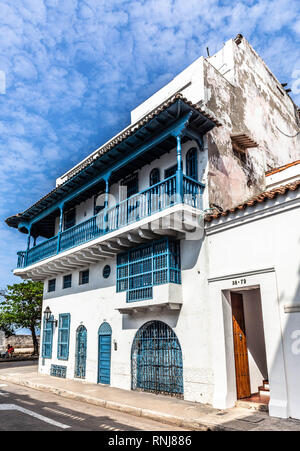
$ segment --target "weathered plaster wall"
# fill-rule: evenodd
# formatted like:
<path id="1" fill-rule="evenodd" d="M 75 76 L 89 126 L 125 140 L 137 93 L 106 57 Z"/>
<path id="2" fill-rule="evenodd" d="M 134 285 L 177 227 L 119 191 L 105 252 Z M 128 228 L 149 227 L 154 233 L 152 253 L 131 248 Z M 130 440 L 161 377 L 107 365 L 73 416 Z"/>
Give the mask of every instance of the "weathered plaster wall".
<path id="1" fill-rule="evenodd" d="M 233 41 L 228 41 L 223 49 L 214 57 L 204 60 L 205 103 L 207 107 L 222 123 L 223 127 L 216 128 L 211 131 L 208 138 L 209 148 L 209 178 L 210 202 L 215 203 L 225 209 L 245 200 L 265 189 L 265 171 L 298 159 L 300 155 L 300 146 L 299 137 L 295 138 L 286 137 L 283 133 L 293 136 L 299 131 L 299 122 L 295 106 L 280 84 L 248 42 L 244 38 L 239 46 Z M 232 151 L 231 134 L 246 133 L 258 143 L 258 148 L 248 149 L 248 161 L 246 165 L 242 164 Z"/>

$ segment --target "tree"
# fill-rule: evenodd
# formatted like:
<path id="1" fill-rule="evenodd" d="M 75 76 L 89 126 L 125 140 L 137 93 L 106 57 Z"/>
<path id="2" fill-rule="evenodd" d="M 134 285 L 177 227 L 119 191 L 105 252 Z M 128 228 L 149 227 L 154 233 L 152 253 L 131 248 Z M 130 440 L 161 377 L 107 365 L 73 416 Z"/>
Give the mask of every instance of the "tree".
<path id="1" fill-rule="evenodd" d="M 0 304 L 0 326 L 5 331 L 13 331 L 15 327 L 20 327 L 29 329 L 31 332 L 34 350 L 34 355 L 38 354 L 38 342 L 36 334 L 36 328 L 40 327 L 43 295 L 43 282 L 26 281 L 18 284 L 8 285 L 6 290 L 2 293 L 1 293 L 4 299 Z"/>
<path id="2" fill-rule="evenodd" d="M 4 332 L 5 333 L 5 337 L 8 338 L 13 335 L 14 335 L 14 330 L 13 326 L 10 325 L 3 322 L 2 323 L 1 312 L 0 314 L 0 331 Z"/>

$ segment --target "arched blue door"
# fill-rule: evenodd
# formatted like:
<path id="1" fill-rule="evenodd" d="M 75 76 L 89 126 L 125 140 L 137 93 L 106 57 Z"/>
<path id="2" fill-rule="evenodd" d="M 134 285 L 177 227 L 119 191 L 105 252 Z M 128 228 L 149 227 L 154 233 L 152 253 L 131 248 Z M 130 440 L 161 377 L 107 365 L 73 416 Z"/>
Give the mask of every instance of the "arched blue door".
<path id="1" fill-rule="evenodd" d="M 79 326 L 76 332 L 76 344 L 75 367 L 75 377 L 84 379 L 86 375 L 86 366 L 87 344 L 87 331 L 85 327 L 83 326 Z"/>
<path id="2" fill-rule="evenodd" d="M 183 380 L 182 353 L 180 344 L 174 331 L 166 324 L 160 321 L 150 321 L 142 326 L 138 331 L 133 342 L 131 359 L 132 381 L 132 389 L 152 392 L 157 393 L 163 393 L 181 397 L 183 396 Z"/>
<path id="3" fill-rule="evenodd" d="M 98 383 L 110 385 L 110 378 L 111 356 L 111 340 L 112 330 L 110 326 L 106 321 L 99 327 L 99 353 L 98 362 L 99 360 L 98 367 Z"/>

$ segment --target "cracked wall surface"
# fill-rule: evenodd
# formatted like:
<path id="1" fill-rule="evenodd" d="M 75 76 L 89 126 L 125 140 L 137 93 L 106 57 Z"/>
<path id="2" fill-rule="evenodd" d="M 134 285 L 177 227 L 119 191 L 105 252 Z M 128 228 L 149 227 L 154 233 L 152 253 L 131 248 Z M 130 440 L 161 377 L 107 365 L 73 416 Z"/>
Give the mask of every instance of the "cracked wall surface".
<path id="1" fill-rule="evenodd" d="M 222 122 L 223 126 L 212 130 L 208 135 L 208 149 L 209 169 L 208 173 L 209 195 L 209 202 L 225 209 L 229 208 L 252 197 L 265 189 L 265 171 L 288 163 L 300 158 L 300 136 L 290 138 L 299 131 L 299 117 L 296 106 L 284 90 L 281 85 L 249 43 L 243 38 L 239 46 L 232 40 L 227 42 L 222 50 L 212 57 L 204 60 L 204 71 L 205 97 L 204 101 L 208 109 Z M 258 143 L 258 147 L 247 149 L 247 163 L 242 163 L 232 150 L 231 135 L 245 133 Z"/>

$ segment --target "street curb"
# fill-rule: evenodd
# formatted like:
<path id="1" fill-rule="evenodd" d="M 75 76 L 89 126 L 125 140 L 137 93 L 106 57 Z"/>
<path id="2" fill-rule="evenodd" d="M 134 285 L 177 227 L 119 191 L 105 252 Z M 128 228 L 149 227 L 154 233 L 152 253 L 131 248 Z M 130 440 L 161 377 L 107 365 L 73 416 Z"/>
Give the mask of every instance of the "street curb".
<path id="1" fill-rule="evenodd" d="M 231 431 L 235 429 L 211 423 L 196 419 L 187 419 L 147 409 L 140 408 L 120 403 L 113 401 L 109 401 L 94 397 L 80 394 L 64 389 L 55 388 L 49 385 L 31 382 L 30 380 L 26 380 L 11 376 L 0 375 L 0 380 L 18 385 L 27 387 L 36 390 L 46 392 L 50 392 L 68 399 L 72 399 L 112 410 L 121 412 L 135 416 L 149 419 L 174 426 L 191 429 L 199 431 Z"/>

